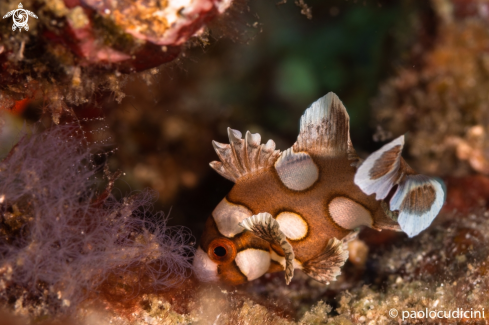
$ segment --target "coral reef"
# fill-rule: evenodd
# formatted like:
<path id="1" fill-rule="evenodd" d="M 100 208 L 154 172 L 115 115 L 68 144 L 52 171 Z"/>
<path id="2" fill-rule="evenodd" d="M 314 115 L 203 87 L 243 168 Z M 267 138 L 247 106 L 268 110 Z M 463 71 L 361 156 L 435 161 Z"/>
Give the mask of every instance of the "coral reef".
<path id="1" fill-rule="evenodd" d="M 367 265 L 369 277 L 359 281 L 350 277 L 354 269 L 352 265 L 332 288 L 318 283 L 298 271 L 290 286 L 283 286 L 283 275 L 269 277 L 266 282 L 260 281 L 239 287 L 211 286 L 188 279 L 180 287 L 165 292 L 140 295 L 131 309 L 131 316 L 121 316 L 120 312 L 109 309 L 104 311 L 90 304 L 84 306 L 73 319 L 71 323 L 86 324 L 95 321 L 99 324 L 119 324 L 129 325 L 152 324 L 283 324 L 291 325 L 320 324 L 334 325 L 343 324 L 436 324 L 443 323 L 486 324 L 486 320 L 481 317 L 461 317 L 456 315 L 450 319 L 434 319 L 429 317 L 407 318 L 412 311 L 439 310 L 445 311 L 468 310 L 488 311 L 489 303 L 486 293 L 489 288 L 487 277 L 488 250 L 486 246 L 489 212 L 484 209 L 465 214 L 444 213 L 440 221 L 416 240 L 410 240 L 404 236 L 396 241 L 396 245 L 376 251 L 370 258 Z"/>
<path id="2" fill-rule="evenodd" d="M 487 311 L 489 303 L 486 293 L 489 288 L 487 276 L 488 251 L 486 245 L 489 213 L 486 209 L 463 215 L 446 213 L 438 224 L 415 240 L 402 239 L 394 246 L 370 256 L 370 274 L 374 275 L 367 286 L 363 281 L 350 281 L 350 287 L 346 291 L 347 277 L 340 278 L 333 301 L 325 294 L 335 289 L 316 284 L 316 289 L 308 284 L 309 280 L 304 275 L 294 280 L 290 287 L 283 286 L 283 281 L 267 280 L 267 284 L 260 282 L 241 289 L 195 287 L 194 293 L 187 297 L 189 312 L 173 314 L 180 301 L 176 300 L 171 304 L 164 303 L 165 298 L 156 296 L 146 301 L 146 307 L 140 307 L 137 317 L 131 324 L 165 324 L 174 322 L 205 324 L 330 324 L 434 324 L 445 323 L 486 324 L 486 320 L 481 317 L 461 317 L 456 314 L 450 319 L 436 319 L 428 317 L 406 318 L 413 312 L 429 310 L 443 311 L 470 310 Z"/>
<path id="3" fill-rule="evenodd" d="M 409 151 L 417 169 L 429 174 L 458 176 L 468 174 L 474 171 L 489 174 L 489 136 L 487 127 L 489 119 L 489 96 L 486 90 L 489 85 L 489 58 L 487 54 L 487 43 L 489 39 L 489 26 L 487 20 L 487 10 L 489 3 L 483 0 L 458 1 L 450 0 L 432 0 L 432 4 L 436 15 L 436 31 L 429 42 L 421 37 L 413 44 L 410 57 L 397 74 L 382 85 L 378 96 L 373 102 L 375 121 L 394 136 L 408 132 Z M 419 34 L 425 34 L 428 27 L 418 23 Z"/>
<path id="4" fill-rule="evenodd" d="M 228 1 L 178 1 L 192 6 L 192 15 L 181 15 L 172 1 L 25 0 L 23 6 L 39 15 L 39 19 L 29 19 L 30 31 L 11 32 L 11 20 L 0 26 L 0 106 L 13 109 L 7 120 L 0 120 L 0 231 L 0 323 L 8 325 L 33 324 L 118 324 L 123 325 L 196 324 L 487 324 L 487 319 L 403 319 L 405 312 L 432 310 L 489 310 L 488 288 L 489 178 L 472 173 L 488 174 L 487 83 L 488 2 L 484 0 L 380 1 L 295 1 L 279 7 L 274 1 L 235 1 L 227 10 Z M 283 273 L 270 274 L 239 287 L 199 283 L 189 272 L 194 240 L 188 231 L 168 224 L 185 224 L 198 236 L 208 215 L 232 184 L 213 174 L 207 163 L 215 159 L 210 140 L 224 140 L 226 126 L 261 133 L 264 138 L 273 138 L 281 149 L 289 147 L 296 137 L 297 119 L 311 100 L 330 90 L 338 92 L 351 113 L 352 137 L 361 154 L 379 147 L 369 140 L 367 100 L 378 90 L 378 82 L 391 62 L 404 64 L 383 85 L 372 105 L 376 139 L 382 141 L 407 131 L 411 162 L 419 171 L 443 176 L 449 190 L 443 212 L 429 229 L 413 240 L 395 232 L 365 230 L 349 245 L 350 257 L 337 281 L 326 287 L 297 270 L 291 285 L 285 286 Z M 228 17 L 224 34 L 239 34 L 243 24 L 258 35 L 254 43 L 232 43 L 233 36 L 214 44 L 204 56 L 199 48 L 187 47 L 207 44 L 213 27 L 223 24 L 219 17 Z M 25 121 L 38 121 L 35 109 L 49 112 L 57 127 L 44 131 L 29 132 L 18 141 L 13 136 Z M 82 118 L 104 114 L 109 125 L 100 136 L 89 132 L 93 128 L 65 124 L 65 114 Z M 86 142 L 105 140 L 110 135 L 118 149 L 112 156 L 93 154 L 105 151 Z M 17 2 L 1 1 L 1 14 L 17 7 Z M 156 190 L 123 194 L 125 188 L 141 189 L 147 185 Z M 171 211 L 172 220 L 153 209 L 155 205 Z M 172 60 L 179 64 L 164 70 L 159 64 Z M 243 22 L 241 12 L 252 13 L 252 20 Z M 391 34 L 402 26 L 403 39 Z M 397 53 L 394 47 L 411 50 Z M 154 11 L 160 5 L 169 10 Z"/>
<path id="5" fill-rule="evenodd" d="M 0 164 L 0 300 L 20 313 L 38 317 L 71 311 L 88 297 L 94 295 L 110 296 L 122 291 L 126 299 L 148 288 L 155 291 L 174 286 L 188 276 L 189 257 L 193 251 L 190 234 L 182 227 L 167 227 L 163 213 L 152 213 L 153 194 L 149 192 L 137 193 L 124 198 L 121 202 L 114 199 L 110 193 L 115 179 L 120 173 L 111 174 L 105 169 L 108 185 L 102 193 L 97 192 L 97 168 L 92 166 L 92 156 L 82 143 L 84 139 L 78 126 L 66 125 L 23 137 Z"/>
<path id="6" fill-rule="evenodd" d="M 23 2 L 24 8 L 36 13 L 38 18 L 29 20 L 30 28 L 28 32 L 13 32 L 8 24 L 1 24 L 0 38 L 0 108 L 13 108 L 16 102 L 28 98 L 37 98 L 45 101 L 43 109 L 53 114 L 54 121 L 58 122 L 60 115 L 64 112 L 74 115 L 72 108 L 93 101 L 94 92 L 108 90 L 119 103 L 124 96 L 122 89 L 125 79 L 122 73 L 130 73 L 155 68 L 165 63 L 176 59 L 188 40 L 205 34 L 206 23 L 224 12 L 231 4 L 231 0 L 159 1 L 154 0 L 137 2 L 121 0 L 115 1 L 69 0 L 27 0 Z M 5 13 L 16 8 L 18 3 L 13 1 L 1 1 L 0 12 Z M 206 38 L 202 36 L 201 41 L 205 43 Z"/>

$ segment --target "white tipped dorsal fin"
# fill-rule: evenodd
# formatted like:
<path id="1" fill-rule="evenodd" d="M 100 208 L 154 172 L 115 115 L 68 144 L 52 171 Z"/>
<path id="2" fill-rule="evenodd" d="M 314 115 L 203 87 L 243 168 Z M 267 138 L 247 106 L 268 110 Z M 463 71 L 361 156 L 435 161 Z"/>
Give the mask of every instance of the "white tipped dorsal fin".
<path id="1" fill-rule="evenodd" d="M 399 181 L 401 165 L 401 155 L 404 144 L 404 135 L 392 141 L 370 155 L 358 168 L 354 178 L 354 182 L 367 195 L 376 194 L 376 199 L 378 200 L 385 199 L 394 185 Z"/>
<path id="2" fill-rule="evenodd" d="M 328 156 L 337 156 L 349 153 L 354 152 L 351 144 L 349 130 L 349 116 L 343 104 L 336 94 L 330 92 L 316 101 L 305 111 L 301 118 L 300 123 L 300 133 L 296 142 L 293 147 L 295 152 L 299 152 L 303 151 Z"/>
<path id="3" fill-rule="evenodd" d="M 239 223 L 240 226 L 252 232 L 257 236 L 273 244 L 280 246 L 284 252 L 285 256 L 285 274 L 286 284 L 288 285 L 293 277 L 294 271 L 294 260 L 295 256 L 291 244 L 286 239 L 285 234 L 281 231 L 279 222 L 274 219 L 270 213 L 260 213 L 245 219 Z"/>
<path id="4" fill-rule="evenodd" d="M 265 144 L 260 144 L 262 137 L 258 134 L 252 134 L 248 131 L 243 140 L 241 132 L 228 128 L 228 136 L 231 144 L 224 144 L 213 141 L 214 148 L 221 161 L 214 161 L 210 163 L 211 167 L 224 177 L 234 182 L 243 176 L 251 174 L 265 168 L 272 166 L 280 155 L 280 151 L 275 149 L 275 145 L 274 141 L 270 140 Z"/>
<path id="5" fill-rule="evenodd" d="M 445 200 L 445 192 L 443 184 L 435 179 L 424 175 L 416 174 L 418 175 L 407 175 L 404 180 L 400 183 L 398 188 L 390 201 L 390 209 L 393 211 L 398 210 L 399 214 L 398 221 L 403 231 L 410 237 L 414 237 L 429 226 L 442 208 Z"/>

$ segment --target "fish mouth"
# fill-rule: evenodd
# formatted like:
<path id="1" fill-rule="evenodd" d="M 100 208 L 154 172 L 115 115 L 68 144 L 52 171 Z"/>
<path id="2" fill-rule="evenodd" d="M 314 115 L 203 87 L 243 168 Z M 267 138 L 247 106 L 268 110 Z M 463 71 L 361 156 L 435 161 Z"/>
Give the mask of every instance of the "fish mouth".
<path id="1" fill-rule="evenodd" d="M 210 259 L 207 253 L 205 252 L 200 247 L 196 250 L 193 262 L 193 269 L 195 276 L 196 274 L 197 279 L 203 282 L 215 282 L 219 281 L 218 270 L 218 264 Z"/>

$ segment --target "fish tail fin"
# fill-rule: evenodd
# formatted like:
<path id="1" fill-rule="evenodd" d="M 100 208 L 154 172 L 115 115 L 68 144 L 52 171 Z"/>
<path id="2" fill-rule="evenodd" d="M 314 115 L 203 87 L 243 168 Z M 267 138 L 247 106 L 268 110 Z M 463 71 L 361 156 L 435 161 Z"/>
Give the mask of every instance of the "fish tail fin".
<path id="1" fill-rule="evenodd" d="M 445 189 L 443 183 L 437 179 L 416 173 L 404 160 L 401 155 L 404 144 L 404 135 L 395 139 L 370 155 L 358 168 L 353 181 L 367 195 L 375 194 L 377 200 L 384 200 L 389 202 L 389 210 L 398 213 L 398 222 L 401 229 L 411 237 L 415 236 L 428 227 L 440 211 L 445 199 Z M 386 225 L 388 230 L 390 225 Z"/>
<path id="2" fill-rule="evenodd" d="M 446 195 L 445 186 L 441 180 L 419 174 L 406 176 L 400 183 L 396 191 L 390 201 L 390 211 L 399 211 L 398 222 L 402 230 L 410 237 L 416 236 L 430 225 L 441 209 L 445 201 Z"/>

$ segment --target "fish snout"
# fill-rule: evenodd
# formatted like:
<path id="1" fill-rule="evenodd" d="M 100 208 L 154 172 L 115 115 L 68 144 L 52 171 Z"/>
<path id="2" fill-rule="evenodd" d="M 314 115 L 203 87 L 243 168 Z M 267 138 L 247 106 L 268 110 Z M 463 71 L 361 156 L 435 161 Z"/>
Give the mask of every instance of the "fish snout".
<path id="1" fill-rule="evenodd" d="M 202 248 L 199 247 L 196 251 L 193 262 L 193 269 L 196 276 L 200 281 L 207 282 L 216 282 L 219 280 L 218 271 L 218 263 L 214 262 Z"/>
<path id="2" fill-rule="evenodd" d="M 235 259 L 237 251 L 236 250 L 236 245 L 230 240 L 226 238 L 216 238 L 210 242 L 207 248 L 207 252 L 200 247 L 196 251 L 193 263 L 193 267 L 196 275 L 199 280 L 207 282 L 219 281 L 219 267 L 230 263 Z"/>

